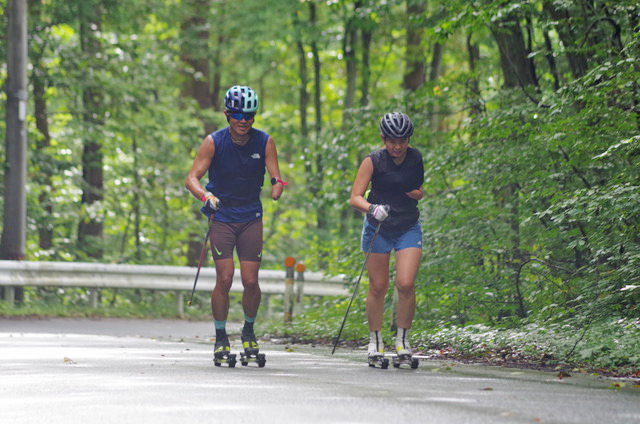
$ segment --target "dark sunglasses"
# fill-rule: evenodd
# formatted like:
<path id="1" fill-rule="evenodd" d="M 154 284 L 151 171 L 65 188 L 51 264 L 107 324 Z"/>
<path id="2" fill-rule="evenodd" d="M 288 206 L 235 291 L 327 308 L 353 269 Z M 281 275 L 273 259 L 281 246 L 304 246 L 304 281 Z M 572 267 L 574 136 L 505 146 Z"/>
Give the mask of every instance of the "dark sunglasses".
<path id="1" fill-rule="evenodd" d="M 230 111 L 229 116 L 236 120 L 243 120 L 243 119 L 247 121 L 253 120 L 256 114 L 255 112 L 249 112 L 231 113 Z"/>

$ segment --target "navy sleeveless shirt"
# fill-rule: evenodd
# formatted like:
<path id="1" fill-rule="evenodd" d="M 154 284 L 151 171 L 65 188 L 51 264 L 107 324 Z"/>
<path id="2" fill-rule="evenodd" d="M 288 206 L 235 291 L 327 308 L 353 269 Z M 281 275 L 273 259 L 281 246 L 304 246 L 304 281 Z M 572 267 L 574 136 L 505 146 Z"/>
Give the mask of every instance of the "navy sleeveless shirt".
<path id="1" fill-rule="evenodd" d="M 233 143 L 229 128 L 227 127 L 211 134 L 215 147 L 215 152 L 208 171 L 209 179 L 206 189 L 220 199 L 221 208 L 215 215 L 215 220 L 223 222 L 247 222 L 262 218 L 263 211 L 260 199 L 260 193 L 264 182 L 266 145 L 269 135 L 262 131 L 252 128 L 249 134 L 249 141 L 243 146 L 239 146 Z M 202 212 L 207 214 L 203 207 Z"/>
<path id="2" fill-rule="evenodd" d="M 409 147 L 404 161 L 400 164 L 396 165 L 386 149 L 378 149 L 367 156 L 371 158 L 373 165 L 373 174 L 371 180 L 371 189 L 367 199 L 371 204 L 385 204 L 391 207 L 388 218 L 382 223 L 381 232 L 404 232 L 413 226 L 419 219 L 418 201 L 409 197 L 405 193 L 419 188 L 424 183 L 424 168 L 422 156 L 417 149 Z M 379 222 L 368 213 L 366 218 L 370 224 L 377 226 Z"/>

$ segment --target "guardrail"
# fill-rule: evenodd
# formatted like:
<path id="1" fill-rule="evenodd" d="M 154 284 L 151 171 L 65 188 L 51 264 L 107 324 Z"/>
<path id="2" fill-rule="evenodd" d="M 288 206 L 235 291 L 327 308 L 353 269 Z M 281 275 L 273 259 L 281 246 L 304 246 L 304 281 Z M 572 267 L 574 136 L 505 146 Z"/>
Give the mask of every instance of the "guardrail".
<path id="1" fill-rule="evenodd" d="M 176 291 L 178 314 L 184 314 L 184 293 L 192 290 L 197 269 L 193 267 L 65 262 L 41 262 L 0 260 L 0 286 L 5 287 L 5 300 L 14 303 L 14 287 L 27 286 L 78 287 L 91 289 L 91 304 L 97 308 L 98 290 L 102 288 L 116 288 L 162 290 Z M 289 302 L 291 313 L 300 309 L 298 305 L 302 301 L 303 295 L 318 296 L 346 296 L 349 292 L 344 276 L 329 277 L 319 272 L 305 272 L 302 264 L 298 264 L 298 276 L 295 282 L 296 286 L 294 295 L 292 288 L 293 265 L 295 260 L 287 262 L 287 270 L 259 270 L 260 287 L 268 305 L 270 295 L 291 295 Z M 196 290 L 212 292 L 216 277 L 215 267 L 201 268 Z M 242 292 L 243 288 L 238 270 L 236 270 L 231 292 Z"/>

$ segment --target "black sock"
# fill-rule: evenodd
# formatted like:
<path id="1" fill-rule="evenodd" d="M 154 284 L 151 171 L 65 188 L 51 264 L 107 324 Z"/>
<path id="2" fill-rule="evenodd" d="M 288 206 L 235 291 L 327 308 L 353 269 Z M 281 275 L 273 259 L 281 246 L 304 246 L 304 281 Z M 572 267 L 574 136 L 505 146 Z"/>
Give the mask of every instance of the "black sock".
<path id="1" fill-rule="evenodd" d="M 254 333 L 254 322 L 249 322 L 245 320 L 244 326 L 242 330 L 242 334 L 245 335 L 253 335 Z"/>
<path id="2" fill-rule="evenodd" d="M 215 330 L 216 334 L 216 340 L 221 340 L 227 338 L 227 334 L 225 329 L 217 329 Z"/>

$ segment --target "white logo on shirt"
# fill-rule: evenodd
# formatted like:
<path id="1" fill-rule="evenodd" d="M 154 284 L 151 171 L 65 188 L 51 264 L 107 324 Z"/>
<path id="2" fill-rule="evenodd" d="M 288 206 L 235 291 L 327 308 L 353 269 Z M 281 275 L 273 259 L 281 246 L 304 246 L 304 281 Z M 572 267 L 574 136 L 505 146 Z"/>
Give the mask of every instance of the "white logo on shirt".
<path id="1" fill-rule="evenodd" d="M 255 159 L 259 159 L 261 158 L 259 153 L 255 153 L 251 155 L 251 158 Z"/>

